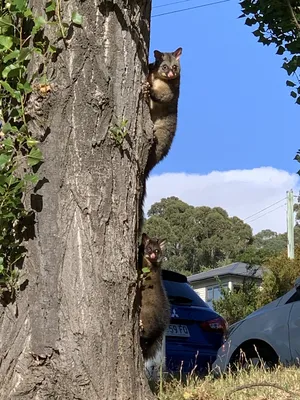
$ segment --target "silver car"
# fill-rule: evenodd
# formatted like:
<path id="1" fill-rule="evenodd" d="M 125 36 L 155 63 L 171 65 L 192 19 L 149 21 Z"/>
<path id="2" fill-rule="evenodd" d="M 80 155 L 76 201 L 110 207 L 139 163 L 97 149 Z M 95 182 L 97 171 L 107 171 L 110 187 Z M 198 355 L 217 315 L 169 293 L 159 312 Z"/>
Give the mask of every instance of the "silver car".
<path id="1" fill-rule="evenodd" d="M 249 315 L 244 319 L 230 326 L 228 331 L 226 340 L 218 351 L 217 358 L 212 367 L 215 374 L 223 373 L 227 370 L 229 366 L 233 367 L 238 364 L 243 366 L 249 363 L 272 366 L 280 362 L 285 365 L 298 363 L 300 358 L 300 278 L 298 278 L 293 289 L 278 299 L 270 303 Z"/>

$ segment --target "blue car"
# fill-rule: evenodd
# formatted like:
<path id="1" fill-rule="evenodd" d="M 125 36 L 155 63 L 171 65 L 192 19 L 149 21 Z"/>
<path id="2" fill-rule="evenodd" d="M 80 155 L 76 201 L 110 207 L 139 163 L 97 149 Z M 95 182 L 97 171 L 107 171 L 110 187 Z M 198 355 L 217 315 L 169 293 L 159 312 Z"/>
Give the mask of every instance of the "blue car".
<path id="1" fill-rule="evenodd" d="M 163 270 L 162 276 L 164 284 L 171 306 L 171 319 L 169 327 L 166 333 L 165 344 L 165 362 L 166 372 L 174 373 L 180 371 L 187 373 L 192 371 L 193 369 L 199 373 L 205 373 L 215 360 L 219 347 L 223 344 L 227 326 L 226 321 L 206 304 L 191 287 L 187 281 L 186 276 L 172 271 Z"/>

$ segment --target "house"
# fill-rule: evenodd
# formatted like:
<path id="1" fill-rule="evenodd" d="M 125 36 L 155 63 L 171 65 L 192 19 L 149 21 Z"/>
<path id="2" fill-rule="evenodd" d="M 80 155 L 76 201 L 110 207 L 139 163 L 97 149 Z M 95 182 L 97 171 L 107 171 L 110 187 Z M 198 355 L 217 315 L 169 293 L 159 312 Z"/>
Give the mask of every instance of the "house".
<path id="1" fill-rule="evenodd" d="M 256 281 L 258 286 L 261 287 L 263 272 L 263 268 L 260 266 L 250 266 L 247 263 L 237 262 L 229 265 L 205 271 L 188 277 L 188 281 L 200 297 L 212 308 L 212 301 L 220 298 L 221 296 L 220 286 L 218 280 L 223 287 L 230 290 L 238 289 L 242 285 L 246 278 L 250 278 L 250 277 Z"/>

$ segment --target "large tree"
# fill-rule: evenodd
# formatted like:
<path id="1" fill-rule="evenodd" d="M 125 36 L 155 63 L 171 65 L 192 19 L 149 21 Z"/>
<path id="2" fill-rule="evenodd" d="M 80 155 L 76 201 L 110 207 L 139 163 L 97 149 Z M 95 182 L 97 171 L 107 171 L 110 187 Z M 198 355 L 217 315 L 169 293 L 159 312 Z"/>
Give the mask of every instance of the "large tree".
<path id="1" fill-rule="evenodd" d="M 252 228 L 237 217 L 229 217 L 227 212 L 220 207 L 216 207 L 212 208 L 203 206 L 199 207 L 194 207 L 187 204 L 175 197 L 170 197 L 152 205 L 148 213 L 149 218 L 146 220 L 145 229 L 150 235 L 168 238 L 165 255 L 167 256 L 163 267 L 187 273 L 196 273 L 207 267 L 215 267 L 234 259 L 241 252 L 245 251 L 252 236 Z"/>
<path id="2" fill-rule="evenodd" d="M 69 0 L 56 2 L 56 18 L 61 29 L 66 29 L 62 20 L 70 19 L 75 10 L 75 23 L 83 16 L 82 28 L 70 27 L 62 39 L 57 40 L 57 25 L 47 25 L 39 41 L 53 40 L 59 51 L 48 61 L 47 74 L 51 79 L 47 96 L 43 96 L 38 114 L 31 112 L 31 119 L 28 124 L 34 136 L 40 139 L 44 162 L 38 170 L 39 182 L 31 194 L 26 197 L 26 206 L 35 210 L 31 235 L 25 244 L 27 251 L 21 275 L 23 282 L 15 299 L 0 302 L 0 399 L 71 399 L 98 400 L 147 399 L 151 397 L 143 371 L 143 362 L 139 348 L 137 272 L 136 268 L 138 229 L 143 194 L 144 171 L 152 138 L 152 128 L 148 111 L 140 95 L 140 87 L 147 71 L 151 0 L 108 0 L 86 1 Z M 54 3 L 43 0 L 30 0 L 29 5 L 35 15 L 45 16 L 44 9 Z M 30 61 L 29 69 L 33 74 L 41 70 L 42 59 L 36 56 Z"/>

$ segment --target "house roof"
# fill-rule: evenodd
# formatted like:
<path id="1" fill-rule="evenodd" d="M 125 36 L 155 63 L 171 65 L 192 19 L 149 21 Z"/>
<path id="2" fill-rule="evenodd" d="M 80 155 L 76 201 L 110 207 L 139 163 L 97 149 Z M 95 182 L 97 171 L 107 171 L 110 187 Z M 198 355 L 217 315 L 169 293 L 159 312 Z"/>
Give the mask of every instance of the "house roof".
<path id="1" fill-rule="evenodd" d="M 209 270 L 204 272 L 189 276 L 188 279 L 189 282 L 193 282 L 205 280 L 221 276 L 229 275 L 246 276 L 252 276 L 256 278 L 261 278 L 263 274 L 263 268 L 257 265 L 249 267 L 249 264 L 244 263 L 240 262 L 236 262 L 229 265 Z"/>

